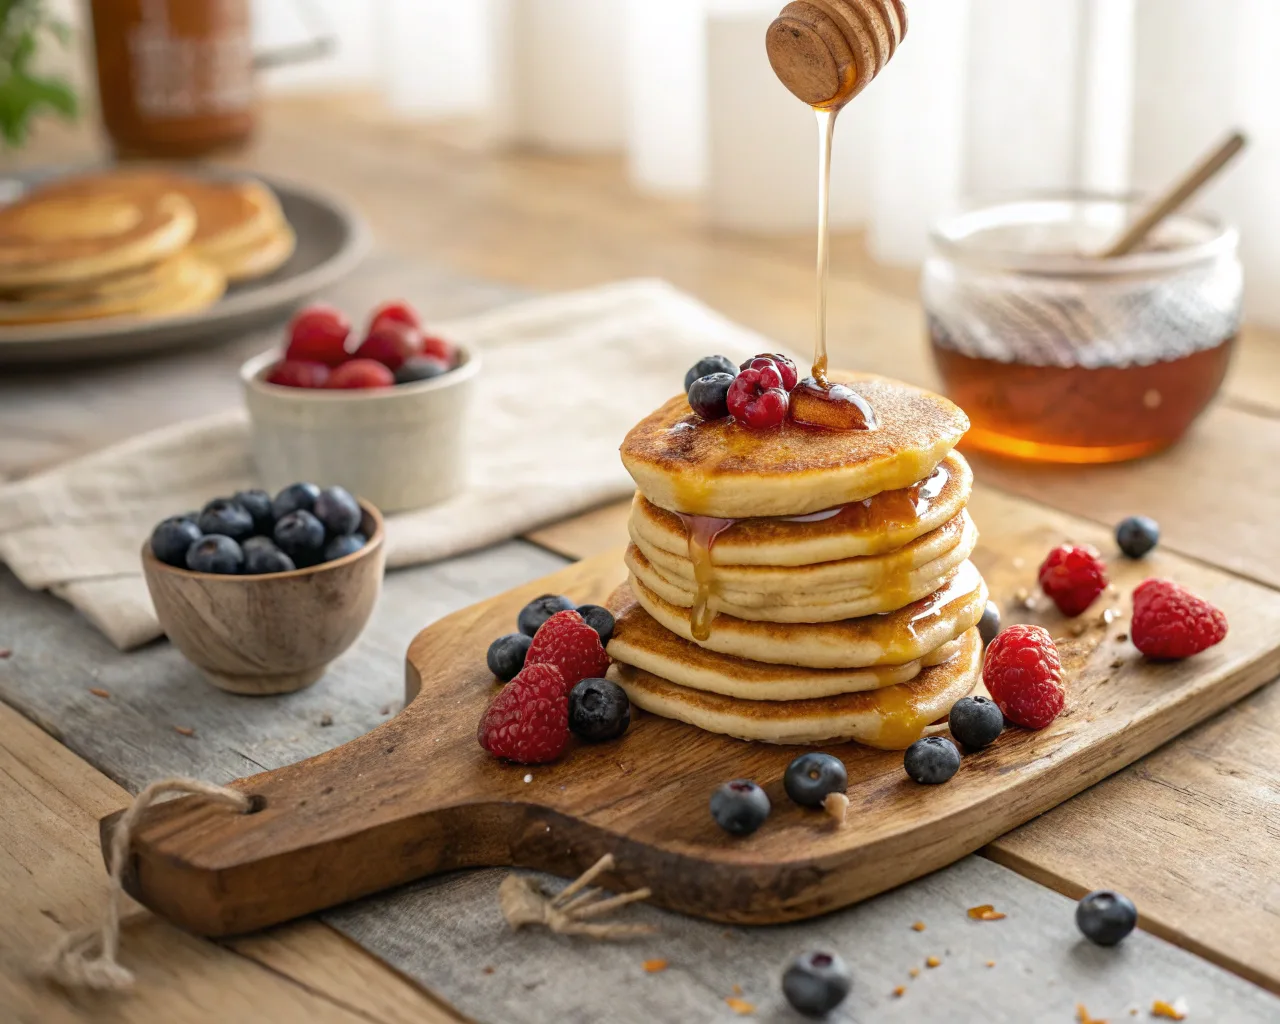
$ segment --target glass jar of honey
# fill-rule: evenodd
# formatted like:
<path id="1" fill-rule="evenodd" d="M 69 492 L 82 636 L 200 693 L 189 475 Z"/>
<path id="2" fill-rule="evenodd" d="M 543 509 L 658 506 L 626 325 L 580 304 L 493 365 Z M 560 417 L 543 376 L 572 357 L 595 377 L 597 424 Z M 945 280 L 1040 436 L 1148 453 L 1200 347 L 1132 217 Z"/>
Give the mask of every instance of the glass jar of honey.
<path id="1" fill-rule="evenodd" d="M 922 292 L 932 352 L 949 397 L 965 410 L 973 423 L 965 444 L 984 450 L 1032 460 L 1079 463 L 1119 462 L 1153 453 L 1175 442 L 1210 402 L 1224 379 L 1240 323 L 1243 284 L 1236 231 L 1201 215 L 1175 214 L 1159 225 L 1137 252 L 1108 260 L 1091 255 L 1104 250 L 1138 212 L 1132 199 L 1066 193 L 976 205 L 941 222 L 931 235 L 932 252 L 923 269 Z"/>

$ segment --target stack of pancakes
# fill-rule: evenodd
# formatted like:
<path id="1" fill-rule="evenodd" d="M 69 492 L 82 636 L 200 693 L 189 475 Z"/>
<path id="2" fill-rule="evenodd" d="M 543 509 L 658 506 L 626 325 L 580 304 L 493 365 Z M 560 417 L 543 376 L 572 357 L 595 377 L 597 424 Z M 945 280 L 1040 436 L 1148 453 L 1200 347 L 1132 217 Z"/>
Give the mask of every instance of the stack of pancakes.
<path id="1" fill-rule="evenodd" d="M 291 256 L 296 242 L 273 193 L 257 181 L 206 180 L 163 171 L 122 169 L 54 180 L 31 190 L 15 203 L 0 209 L 0 325 L 49 323 L 119 316 L 156 317 L 195 312 L 216 302 L 229 284 L 272 273 Z"/>
<path id="2" fill-rule="evenodd" d="M 611 671 L 637 707 L 721 734 L 779 744 L 851 740 L 886 749 L 904 749 L 974 689 L 982 655 L 977 626 L 987 598 L 985 582 L 969 560 L 978 535 L 965 509 L 972 486 L 972 471 L 953 448 L 969 425 L 964 413 L 944 398 L 899 382 L 867 375 L 832 374 L 868 400 L 878 423 L 873 430 L 832 431 L 788 422 L 777 430 L 753 432 L 730 419 L 702 421 L 680 396 L 635 426 L 622 444 L 623 461 L 639 488 L 629 517 L 628 581 L 609 598 L 617 623 L 607 651 L 616 663 Z"/>

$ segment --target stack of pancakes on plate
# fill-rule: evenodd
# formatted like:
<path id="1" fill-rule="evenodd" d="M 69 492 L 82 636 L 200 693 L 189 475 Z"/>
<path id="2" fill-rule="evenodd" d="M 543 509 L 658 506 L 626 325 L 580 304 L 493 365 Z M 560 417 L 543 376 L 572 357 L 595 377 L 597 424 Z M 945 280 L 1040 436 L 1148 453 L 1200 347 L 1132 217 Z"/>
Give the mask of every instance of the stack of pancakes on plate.
<path id="1" fill-rule="evenodd" d="M 953 448 L 969 425 L 964 413 L 943 397 L 896 381 L 868 375 L 832 374 L 869 402 L 878 424 L 871 430 L 829 430 L 788 421 L 774 430 L 752 431 L 729 418 L 703 422 L 680 396 L 634 427 L 622 444 L 622 460 L 639 487 L 629 517 L 628 581 L 609 598 L 617 623 L 608 647 L 614 676 L 639 708 L 729 736 L 778 743 L 810 743 L 851 739 L 888 750 L 906 748 L 976 685 L 982 650 L 977 627 L 987 598 L 986 585 L 969 559 L 978 535 L 965 509 L 972 488 L 972 471 Z"/>
<path id="2" fill-rule="evenodd" d="M 34 188 L 17 201 L 0 209 L 0 325 L 37 324 L 120 316 L 155 317 L 192 313 L 213 304 L 229 284 L 262 276 L 276 270 L 293 253 L 295 238 L 273 193 L 257 181 L 203 179 L 160 170 L 122 169 L 51 180 Z"/>

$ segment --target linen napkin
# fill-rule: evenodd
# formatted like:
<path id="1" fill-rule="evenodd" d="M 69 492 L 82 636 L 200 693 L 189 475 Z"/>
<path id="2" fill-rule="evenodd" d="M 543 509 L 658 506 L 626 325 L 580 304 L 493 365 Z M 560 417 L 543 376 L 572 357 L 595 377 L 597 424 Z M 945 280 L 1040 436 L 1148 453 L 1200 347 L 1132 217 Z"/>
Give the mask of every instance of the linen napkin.
<path id="1" fill-rule="evenodd" d="M 634 486 L 619 461 L 618 446 L 631 426 L 681 389 L 684 371 L 701 356 L 721 352 L 736 361 L 777 347 L 661 281 L 635 280 L 529 300 L 466 319 L 431 325 L 439 334 L 481 350 L 486 361 L 478 380 L 469 426 L 469 482 L 465 491 L 447 502 L 387 518 L 387 565 L 397 567 L 437 560 L 492 544 L 628 494 Z M 76 607 L 120 649 L 131 649 L 161 634 L 141 573 L 140 550 L 156 521 L 255 484 L 246 413 L 237 409 L 155 431 L 0 488 L 0 558 L 30 589 L 47 589 Z"/>

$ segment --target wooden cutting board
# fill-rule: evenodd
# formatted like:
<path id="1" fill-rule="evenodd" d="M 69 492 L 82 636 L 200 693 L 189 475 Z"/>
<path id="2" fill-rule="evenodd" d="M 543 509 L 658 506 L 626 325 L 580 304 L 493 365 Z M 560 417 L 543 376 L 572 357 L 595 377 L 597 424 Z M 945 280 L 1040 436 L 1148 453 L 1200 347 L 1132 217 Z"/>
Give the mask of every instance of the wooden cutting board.
<path id="1" fill-rule="evenodd" d="M 491 639 L 513 629 L 517 612 L 534 595 L 557 591 L 582 602 L 600 602 L 624 577 L 620 548 L 444 618 L 419 634 L 407 651 L 407 706 L 397 717 L 355 741 L 304 762 L 241 780 L 236 785 L 259 798 L 260 811 L 241 816 L 190 797 L 156 806 L 139 823 L 125 877 L 126 889 L 154 911 L 195 932 L 217 936 L 254 930 L 437 872 L 475 866 L 520 865 L 572 877 L 609 851 L 618 862 L 609 887 L 651 887 L 654 902 L 678 911 L 729 922 L 766 923 L 803 919 L 868 897 L 952 862 L 1131 762 L 1280 673 L 1280 594 L 1203 565 L 1159 552 L 1138 563 L 1116 558 L 1108 530 L 981 487 L 969 507 L 984 537 L 974 557 L 1009 621 L 1040 621 L 1059 637 L 1069 677 L 1066 710 L 1040 733 L 1011 727 L 990 749 L 965 757 L 959 773 L 945 786 L 918 787 L 903 773 L 901 755 L 849 745 L 830 747 L 849 767 L 851 807 L 844 826 L 790 803 L 782 788 L 783 771 L 797 750 L 735 741 L 641 713 L 621 741 L 596 746 L 576 745 L 555 765 L 527 767 L 496 763 L 475 742 L 476 724 L 496 688 L 484 664 Z M 1130 590 L 1148 574 L 1173 577 L 1226 610 L 1231 630 L 1225 643 L 1183 663 L 1146 662 L 1127 640 Z M 1039 562 L 1050 547 L 1065 540 L 1092 542 L 1108 555 L 1117 589 L 1072 623 L 1050 607 L 1025 608 Z M 774 802 L 771 818 L 751 837 L 733 839 L 714 825 L 706 805 L 715 786 L 734 777 L 756 778 Z M 103 820 L 104 842 L 116 816 Z M 1108 607 L 1120 615 L 1103 623 Z"/>

